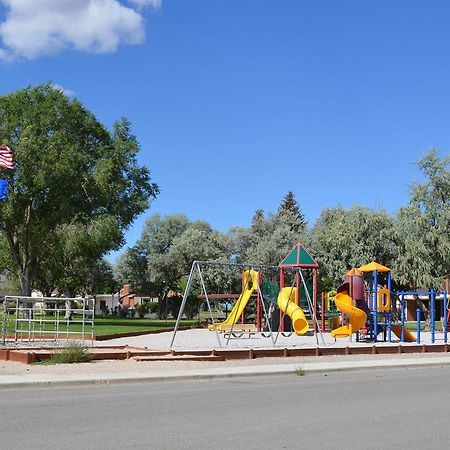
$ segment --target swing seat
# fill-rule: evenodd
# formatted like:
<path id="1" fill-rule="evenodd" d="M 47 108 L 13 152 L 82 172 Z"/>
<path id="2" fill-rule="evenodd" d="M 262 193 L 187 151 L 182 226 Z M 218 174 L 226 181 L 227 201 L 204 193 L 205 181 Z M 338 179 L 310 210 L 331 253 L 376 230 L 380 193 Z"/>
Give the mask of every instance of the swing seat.
<path id="1" fill-rule="evenodd" d="M 231 334 L 232 337 L 238 338 L 242 337 L 248 333 L 248 338 L 256 334 L 257 329 L 255 324 L 237 324 L 231 325 L 222 325 L 220 331 L 223 332 L 224 337 L 228 337 Z"/>

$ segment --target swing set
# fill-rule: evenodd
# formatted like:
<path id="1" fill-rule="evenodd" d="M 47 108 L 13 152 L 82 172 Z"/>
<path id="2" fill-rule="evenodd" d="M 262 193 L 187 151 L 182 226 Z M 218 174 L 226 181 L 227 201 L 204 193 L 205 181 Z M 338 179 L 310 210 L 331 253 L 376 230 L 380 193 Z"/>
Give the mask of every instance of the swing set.
<path id="1" fill-rule="evenodd" d="M 292 249 L 279 265 L 267 265 L 251 263 L 244 264 L 210 261 L 193 261 L 170 345 L 173 346 L 179 325 L 188 298 L 197 291 L 197 297 L 205 300 L 208 309 L 210 324 L 208 328 L 215 333 L 219 347 L 223 348 L 221 337 L 225 337 L 227 346 L 232 337 L 241 337 L 246 334 L 250 337 L 258 333 L 263 337 L 271 338 L 272 346 L 276 346 L 279 336 L 303 335 L 309 332 L 309 324 L 306 313 L 312 321 L 313 333 L 319 346 L 319 334 L 324 345 L 324 339 L 317 320 L 317 277 L 318 265 L 299 241 Z M 214 301 L 226 295 L 214 293 L 214 284 L 217 290 L 217 279 L 223 280 L 225 274 L 230 275 L 237 270 L 241 276 L 241 285 L 242 291 L 235 302 L 233 308 L 224 321 L 217 322 L 213 313 Z M 245 323 L 245 319 L 251 317 L 252 306 L 255 311 L 253 323 Z M 290 284 L 286 286 L 286 279 L 290 279 Z"/>

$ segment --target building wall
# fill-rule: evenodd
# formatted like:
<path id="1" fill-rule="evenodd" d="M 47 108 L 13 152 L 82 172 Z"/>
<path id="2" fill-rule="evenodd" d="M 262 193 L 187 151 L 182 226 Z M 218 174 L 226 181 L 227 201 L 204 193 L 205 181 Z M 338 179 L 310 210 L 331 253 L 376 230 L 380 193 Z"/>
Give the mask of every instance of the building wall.
<path id="1" fill-rule="evenodd" d="M 105 295 L 101 294 L 103 295 L 98 295 L 96 296 L 95 307 L 95 314 L 98 315 L 104 315 L 102 307 L 105 306 L 108 308 L 110 314 L 119 304 L 117 295 Z"/>

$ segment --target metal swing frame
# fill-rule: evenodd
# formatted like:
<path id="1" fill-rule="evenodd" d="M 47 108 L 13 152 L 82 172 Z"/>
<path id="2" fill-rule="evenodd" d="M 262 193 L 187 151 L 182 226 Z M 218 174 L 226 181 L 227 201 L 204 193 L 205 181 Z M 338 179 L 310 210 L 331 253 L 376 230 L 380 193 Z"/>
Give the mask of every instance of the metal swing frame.
<path id="1" fill-rule="evenodd" d="M 193 261 L 187 283 L 171 339 L 170 348 L 172 348 L 174 343 L 187 300 L 192 290 L 194 279 L 198 278 L 200 284 L 201 290 L 207 304 L 211 322 L 218 342 L 219 348 L 223 347 L 217 328 L 203 275 L 202 268 L 206 266 L 227 267 L 239 268 L 246 270 L 280 270 L 280 266 L 249 263 L 244 264 L 238 263 L 217 262 L 207 261 Z M 294 272 L 299 274 L 306 293 L 309 312 L 315 325 L 313 327 L 317 345 L 319 345 L 317 331 L 319 331 L 323 345 L 325 346 L 324 338 L 319 326 L 313 305 L 301 268 L 296 268 Z M 261 301 L 264 316 L 270 335 L 273 347 L 275 347 L 279 336 L 281 323 L 277 331 L 276 337 L 274 340 L 274 333 L 271 327 L 268 315 L 264 297 L 259 284 L 257 288 Z M 228 345 L 233 332 L 234 322 L 229 331 L 226 345 Z M 283 321 L 286 313 L 284 310 L 282 318 Z M 295 289 L 292 284 L 291 289 Z"/>

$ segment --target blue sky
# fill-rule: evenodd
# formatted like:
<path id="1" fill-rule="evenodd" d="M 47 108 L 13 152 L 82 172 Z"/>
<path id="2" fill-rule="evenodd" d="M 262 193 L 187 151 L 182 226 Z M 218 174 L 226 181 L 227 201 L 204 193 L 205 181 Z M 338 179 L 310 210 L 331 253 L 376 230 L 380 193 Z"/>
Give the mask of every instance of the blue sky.
<path id="1" fill-rule="evenodd" d="M 192 220 L 203 219 L 222 232 L 235 225 L 248 226 L 255 210 L 275 211 L 286 192 L 292 189 L 310 223 L 314 222 L 323 207 L 362 205 L 385 208 L 392 213 L 408 199 L 408 185 L 418 173 L 413 163 L 433 145 L 444 155 L 450 147 L 450 3 L 446 1 L 277 0 L 102 0 L 41 0 L 0 0 L 0 94 L 49 80 L 73 93 L 108 127 L 120 116 L 129 117 L 142 148 L 138 161 L 148 166 L 161 189 L 161 195 L 127 233 L 127 242 L 131 245 L 138 239 L 146 216 L 152 213 L 170 214 L 184 211 Z"/>

